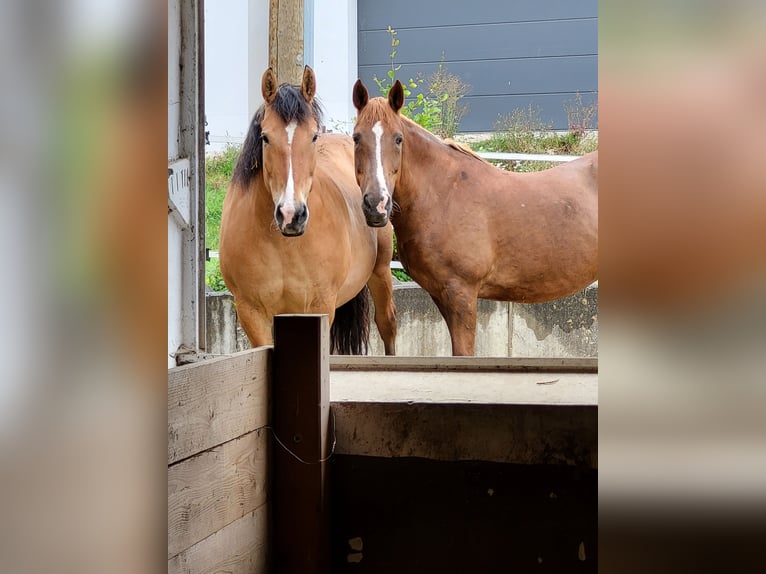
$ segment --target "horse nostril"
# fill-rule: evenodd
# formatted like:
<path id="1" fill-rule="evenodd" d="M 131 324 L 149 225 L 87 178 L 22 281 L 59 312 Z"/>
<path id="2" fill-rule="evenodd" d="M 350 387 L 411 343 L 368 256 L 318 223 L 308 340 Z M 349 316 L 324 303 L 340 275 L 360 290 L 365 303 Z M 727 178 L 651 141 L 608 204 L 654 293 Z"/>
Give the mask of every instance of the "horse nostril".
<path id="1" fill-rule="evenodd" d="M 365 194 L 364 198 L 363 199 L 364 206 L 365 206 L 370 209 L 374 209 L 377 204 L 377 201 L 370 195 L 372 194 Z"/>

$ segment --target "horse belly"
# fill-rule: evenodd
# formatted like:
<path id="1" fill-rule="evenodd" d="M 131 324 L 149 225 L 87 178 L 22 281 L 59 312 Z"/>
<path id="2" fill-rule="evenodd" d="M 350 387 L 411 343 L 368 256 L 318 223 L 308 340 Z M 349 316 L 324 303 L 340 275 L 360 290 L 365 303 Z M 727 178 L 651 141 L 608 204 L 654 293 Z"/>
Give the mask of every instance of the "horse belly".
<path id="1" fill-rule="evenodd" d="M 336 307 L 339 307 L 353 298 L 364 288 L 372 273 L 376 257 L 375 244 L 360 246 L 352 252 L 351 262 L 344 282 L 337 294 L 337 298 Z"/>
<path id="2" fill-rule="evenodd" d="M 529 242 L 521 248 L 505 250 L 494 264 L 490 273 L 483 279 L 479 292 L 479 297 L 490 299 L 535 303 L 548 301 L 570 295 L 586 287 L 598 277 L 598 263 L 597 230 L 578 226 L 565 232 L 558 238 L 553 238 L 549 241 Z"/>
<path id="3" fill-rule="evenodd" d="M 567 255 L 560 254 L 555 262 L 548 265 L 526 264 L 522 261 L 513 261 L 501 263 L 492 274 L 485 278 L 479 290 L 479 297 L 488 299 L 535 303 L 545 302 L 570 295 L 586 287 L 597 278 L 597 267 L 596 252 L 592 256 L 580 253 Z"/>

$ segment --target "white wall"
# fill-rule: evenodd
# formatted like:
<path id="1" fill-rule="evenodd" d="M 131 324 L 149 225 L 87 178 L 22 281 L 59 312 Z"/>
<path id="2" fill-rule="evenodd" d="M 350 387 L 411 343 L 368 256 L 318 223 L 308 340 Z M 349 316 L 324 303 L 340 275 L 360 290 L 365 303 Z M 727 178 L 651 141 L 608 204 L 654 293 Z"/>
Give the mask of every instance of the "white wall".
<path id="1" fill-rule="evenodd" d="M 218 151 L 224 148 L 226 142 L 242 142 L 247 128 L 248 54 L 247 44 L 248 0 L 217 0 L 205 3 L 205 112 L 211 145 L 207 147 L 207 151 Z"/>
<path id="2" fill-rule="evenodd" d="M 269 0 L 250 0 L 248 18 L 248 52 L 249 56 L 248 105 L 248 124 L 254 113 L 263 103 L 261 92 L 261 78 L 268 65 L 269 27 Z"/>
<path id="3" fill-rule="evenodd" d="M 180 34 L 180 13 L 179 0 L 168 0 L 168 161 L 178 159 L 180 146 L 179 140 L 180 110 L 180 71 L 179 66 L 181 45 Z"/>
<path id="4" fill-rule="evenodd" d="M 181 307 L 180 302 L 183 296 L 182 272 L 181 265 L 183 250 L 182 230 L 177 226 L 172 216 L 168 214 L 168 368 L 175 366 L 174 352 L 183 341 L 183 331 Z M 179 134 L 180 118 L 180 53 L 181 45 L 179 0 L 168 0 L 168 161 L 178 159 L 180 152 Z"/>
<path id="5" fill-rule="evenodd" d="M 325 121 L 328 131 L 351 133 L 356 112 L 351 101 L 351 93 L 353 85 L 357 78 L 357 9 L 356 0 L 315 0 L 314 21 L 314 60 L 313 65 L 317 78 L 317 92 L 325 110 Z"/>
<path id="6" fill-rule="evenodd" d="M 182 299 L 183 301 L 183 270 L 182 265 L 184 248 L 183 243 L 183 232 L 178 226 L 170 214 L 168 220 L 168 360 L 168 368 L 176 366 L 175 353 L 184 340 Z"/>
<path id="7" fill-rule="evenodd" d="M 175 366 L 175 353 L 181 345 L 193 352 L 204 347 L 204 326 L 200 321 L 204 316 L 204 298 L 202 269 L 199 262 L 204 232 L 198 232 L 198 199 L 202 183 L 199 132 L 203 123 L 200 106 L 200 94 L 202 86 L 197 85 L 200 32 L 197 14 L 199 0 L 168 0 L 168 256 L 168 367 Z"/>
<path id="8" fill-rule="evenodd" d="M 268 65 L 268 30 L 269 0 L 216 0 L 205 3 L 205 106 L 211 145 L 206 148 L 208 153 L 222 151 L 228 143 L 241 144 L 244 140 L 252 115 L 262 103 L 260 85 L 262 75 Z M 356 0 L 314 0 L 314 45 L 312 66 L 317 74 L 318 95 L 325 109 L 325 122 L 328 130 L 350 133 L 356 113 L 351 102 L 351 89 L 357 78 L 357 15 Z"/>

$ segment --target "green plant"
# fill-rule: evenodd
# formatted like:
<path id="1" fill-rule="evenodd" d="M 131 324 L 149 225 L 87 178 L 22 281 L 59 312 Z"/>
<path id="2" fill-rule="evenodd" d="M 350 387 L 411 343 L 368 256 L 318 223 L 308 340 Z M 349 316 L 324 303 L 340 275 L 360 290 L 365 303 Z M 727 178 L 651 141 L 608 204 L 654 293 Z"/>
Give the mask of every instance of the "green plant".
<path id="1" fill-rule="evenodd" d="M 205 282 L 213 291 L 226 291 L 227 289 L 221 274 L 219 260 L 216 258 L 211 258 L 211 260 L 206 262 L 206 266 L 205 273 L 206 271 Z"/>
<path id="2" fill-rule="evenodd" d="M 241 150 L 241 146 L 228 146 L 222 153 L 206 157 L 205 170 L 206 178 L 205 182 L 206 234 L 206 247 L 213 251 L 218 250 L 222 209 L 225 193 L 234 170 L 235 164 Z M 227 290 L 221 275 L 219 263 L 217 258 L 213 258 L 206 262 L 206 284 L 215 291 L 223 291 Z"/>
<path id="3" fill-rule="evenodd" d="M 575 135 L 579 138 L 583 137 L 588 129 L 591 127 L 591 123 L 597 112 L 597 104 L 595 101 L 588 105 L 583 105 L 581 93 L 577 92 L 574 100 L 571 100 L 564 103 L 564 108 L 566 112 L 568 121 L 568 126 L 570 133 Z"/>
<path id="4" fill-rule="evenodd" d="M 400 112 L 426 129 L 433 131 L 441 122 L 441 109 L 440 102 L 430 94 L 417 93 L 414 99 L 407 100 L 412 94 L 412 90 L 418 88 L 424 81 L 421 73 L 414 78 L 410 78 L 402 83 L 404 89 L 405 103 Z M 390 67 L 385 78 L 378 78 L 376 74 L 373 78 L 382 96 L 386 97 L 396 81 L 396 72 L 401 69 L 401 64 L 397 65 L 395 59 L 400 41 L 397 37 L 397 31 L 388 25 L 387 31 L 391 39 L 391 51 L 389 55 Z"/>
<path id="5" fill-rule="evenodd" d="M 392 269 L 391 272 L 394 277 L 401 282 L 412 282 L 413 280 L 404 270 L 396 269 Z"/>
<path id="6" fill-rule="evenodd" d="M 430 75 L 428 79 L 429 93 L 437 104 L 439 108 L 437 116 L 439 121 L 434 131 L 442 138 L 452 138 L 457 132 L 462 118 L 467 110 L 467 106 L 459 101 L 470 91 L 471 86 L 465 82 L 459 77 L 449 72 L 444 64 L 444 55 L 443 53 L 438 69 Z"/>
<path id="7" fill-rule="evenodd" d="M 554 131 L 551 124 L 542 119 L 540 109 L 531 105 L 526 108 L 515 109 L 511 114 L 501 117 L 497 124 L 497 131 L 487 140 L 474 143 L 471 147 L 476 151 L 510 152 L 514 153 L 580 155 L 590 152 L 598 147 L 598 138 L 572 131 L 561 133 Z M 505 161 L 498 164 L 505 169 L 522 172 L 538 171 L 554 166 L 553 162 L 527 161 Z"/>
<path id="8" fill-rule="evenodd" d="M 403 282 L 414 281 L 404 270 L 396 269 L 391 270 L 393 276 L 397 278 L 399 281 Z M 400 255 L 398 247 L 398 243 L 396 234 L 394 231 L 393 238 L 393 248 L 392 261 L 400 261 Z"/>

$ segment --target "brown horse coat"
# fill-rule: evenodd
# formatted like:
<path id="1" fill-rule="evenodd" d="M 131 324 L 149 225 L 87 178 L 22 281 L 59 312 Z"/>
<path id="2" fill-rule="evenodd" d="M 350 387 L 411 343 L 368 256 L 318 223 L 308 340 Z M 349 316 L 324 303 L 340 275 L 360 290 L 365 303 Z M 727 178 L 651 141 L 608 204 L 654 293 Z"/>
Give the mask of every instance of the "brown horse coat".
<path id="1" fill-rule="evenodd" d="M 353 96 L 359 113 L 355 129 L 357 178 L 365 195 L 363 205 L 371 225 L 382 223 L 384 207 L 391 216 L 403 265 L 410 275 L 430 294 L 446 320 L 452 338 L 453 354 L 474 354 L 477 298 L 535 303 L 563 297 L 584 288 L 596 279 L 598 268 L 598 152 L 593 152 L 576 160 L 542 172 L 528 173 L 505 172 L 455 145 L 445 142 L 398 113 L 404 99 L 395 86 L 387 98 L 368 99 L 365 87 L 358 81 Z M 386 194 L 394 198 L 384 206 Z M 376 154 L 380 154 L 381 164 L 377 165 Z"/>
<path id="2" fill-rule="evenodd" d="M 315 120 L 285 121 L 269 107 L 280 105 L 280 97 L 295 98 L 295 93 L 273 94 L 267 90 L 276 90 L 276 78 L 268 78 L 269 70 L 264 76 L 264 99 L 268 102 L 254 119 L 251 127 L 252 141 L 246 142 L 233 180 L 224 200 L 219 250 L 222 276 L 234 295 L 240 320 L 253 346 L 272 344 L 272 316 L 284 313 L 326 313 L 333 323 L 336 310 L 354 299 L 368 285 L 375 304 L 375 319 L 388 353 L 393 354 L 396 330 L 390 270 L 392 243 L 392 227 L 369 228 L 359 207 L 362 197 L 353 173 L 353 144 L 346 135 L 318 134 Z M 296 213 L 307 209 L 303 229 L 289 230 L 285 219 L 278 221 L 277 212 L 292 200 Z M 268 132 L 269 152 L 252 151 Z M 281 107 L 292 111 L 294 101 Z M 281 85 L 280 92 L 295 88 Z M 291 174 L 279 174 L 289 167 Z"/>

